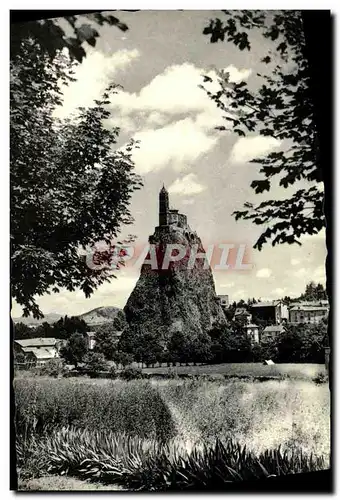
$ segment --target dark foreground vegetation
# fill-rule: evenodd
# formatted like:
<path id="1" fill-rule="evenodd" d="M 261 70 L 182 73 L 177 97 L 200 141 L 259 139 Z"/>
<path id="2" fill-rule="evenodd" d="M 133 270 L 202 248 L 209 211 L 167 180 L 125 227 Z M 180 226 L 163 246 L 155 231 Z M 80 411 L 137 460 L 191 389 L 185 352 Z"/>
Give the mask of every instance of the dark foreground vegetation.
<path id="1" fill-rule="evenodd" d="M 51 490 L 54 477 L 64 475 L 100 485 L 110 485 L 132 491 L 157 491 L 229 489 L 245 480 L 271 479 L 290 474 L 319 471 L 329 467 L 329 393 L 327 384 L 318 385 L 306 380 L 272 380 L 260 383 L 237 380 L 230 381 L 199 378 L 192 380 L 130 380 L 58 379 L 36 377 L 15 379 L 15 390 L 18 475 L 22 490 L 32 480 L 47 478 Z"/>
<path id="2" fill-rule="evenodd" d="M 19 467 L 25 467 L 29 462 L 31 471 L 38 475 L 51 474 L 67 474 L 79 478 L 107 484 L 116 484 L 132 491 L 165 491 L 227 489 L 231 483 L 304 472 L 318 471 L 325 468 L 324 459 L 296 451 L 290 452 L 279 449 L 268 450 L 257 455 L 229 439 L 223 442 L 217 438 L 214 446 L 195 447 L 190 453 L 181 451 L 172 444 L 160 445 L 158 441 L 152 440 L 145 442 L 140 438 L 132 438 L 123 435 L 118 436 L 109 432 L 65 428 L 44 435 L 37 440 L 34 436 L 27 443 L 20 437 L 17 444 Z"/>

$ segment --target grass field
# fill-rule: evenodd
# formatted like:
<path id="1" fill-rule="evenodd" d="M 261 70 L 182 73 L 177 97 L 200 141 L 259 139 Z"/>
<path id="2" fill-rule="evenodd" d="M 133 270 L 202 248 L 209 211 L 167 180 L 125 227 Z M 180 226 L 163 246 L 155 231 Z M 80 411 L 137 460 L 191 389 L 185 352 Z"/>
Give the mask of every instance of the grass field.
<path id="1" fill-rule="evenodd" d="M 160 367 L 148 368 L 144 368 L 142 372 L 153 374 L 189 374 L 224 375 L 232 377 L 242 376 L 257 377 L 265 376 L 269 377 L 286 376 L 292 378 L 310 380 L 319 373 L 326 373 L 325 366 L 321 364 L 295 364 L 297 363 L 286 364 L 264 365 L 260 363 L 226 363 L 214 365 L 184 366 L 168 367 L 164 365 Z"/>
<path id="2" fill-rule="evenodd" d="M 14 382 L 19 461 L 19 487 L 23 490 L 55 490 L 119 489 L 166 490 L 176 489 L 177 481 L 190 490 L 191 484 L 204 489 L 205 484 L 258 477 L 265 472 L 283 474 L 328 468 L 330 451 L 330 405 L 328 383 L 313 383 L 317 375 L 326 371 L 323 365 L 299 364 L 284 364 L 269 366 L 256 363 L 214 365 L 144 368 L 144 373 L 157 373 L 176 375 L 171 378 L 125 381 L 118 379 L 65 378 L 56 379 L 20 373 Z M 193 379 L 177 378 L 176 374 L 184 373 L 198 375 Z"/>

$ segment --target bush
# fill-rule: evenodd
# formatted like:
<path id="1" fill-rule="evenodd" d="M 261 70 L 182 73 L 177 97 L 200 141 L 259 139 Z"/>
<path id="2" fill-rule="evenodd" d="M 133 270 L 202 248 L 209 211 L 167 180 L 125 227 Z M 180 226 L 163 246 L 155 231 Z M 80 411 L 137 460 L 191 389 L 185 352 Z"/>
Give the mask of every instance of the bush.
<path id="1" fill-rule="evenodd" d="M 312 379 L 314 383 L 319 384 L 327 383 L 328 382 L 328 378 L 327 373 L 321 372 L 320 372 Z"/>
<path id="2" fill-rule="evenodd" d="M 112 365 L 109 371 L 109 378 L 114 379 L 117 377 L 117 373 L 116 368 L 114 365 Z"/>
<path id="3" fill-rule="evenodd" d="M 313 455 L 305 454 L 300 450 L 289 452 L 283 452 L 279 449 L 272 449 L 256 455 L 231 439 L 222 441 L 217 438 L 211 446 L 196 447 L 189 453 L 174 444 L 165 446 L 153 440 L 130 439 L 125 436 L 93 430 L 82 431 L 67 428 L 51 433 L 38 440 L 33 437 L 28 443 L 18 438 L 17 449 L 19 466 L 26 466 L 27 460 L 41 474 L 66 474 L 85 479 L 120 485 L 132 491 L 178 491 L 227 490 L 231 483 L 240 481 L 264 478 L 271 476 L 322 470 L 326 465 L 323 459 Z"/>
<path id="4" fill-rule="evenodd" d="M 36 368 L 35 372 L 39 375 L 44 376 L 48 376 L 52 377 L 57 378 L 65 373 L 65 367 L 63 363 L 60 359 L 51 359 L 41 366 Z"/>
<path id="5" fill-rule="evenodd" d="M 121 371 L 120 376 L 123 380 L 129 381 L 137 379 L 142 379 L 143 377 L 142 371 L 140 368 L 128 367 Z"/>
<path id="6" fill-rule="evenodd" d="M 85 371 L 98 372 L 107 370 L 108 366 L 108 364 L 103 354 L 98 352 L 95 352 L 91 351 L 86 355 L 85 360 L 85 364 L 83 368 Z"/>

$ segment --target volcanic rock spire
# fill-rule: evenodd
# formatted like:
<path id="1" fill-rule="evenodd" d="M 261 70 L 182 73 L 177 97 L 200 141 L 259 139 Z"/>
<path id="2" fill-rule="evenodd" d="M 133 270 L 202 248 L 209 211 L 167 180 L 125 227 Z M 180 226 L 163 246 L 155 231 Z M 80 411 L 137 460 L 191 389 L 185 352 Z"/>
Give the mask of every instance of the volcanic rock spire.
<path id="1" fill-rule="evenodd" d="M 189 336 L 194 337 L 200 334 L 208 332 L 215 323 L 222 324 L 226 322 L 224 314 L 216 295 L 212 271 L 205 258 L 195 258 L 196 254 L 205 254 L 200 237 L 192 230 L 188 224 L 186 215 L 180 213 L 174 209 L 170 209 L 168 192 L 163 185 L 159 195 L 159 225 L 155 229 L 154 234 L 149 237 L 150 251 L 141 269 L 140 276 L 124 308 L 127 320 L 131 328 L 142 333 L 152 333 L 162 340 L 167 341 L 175 331 L 180 331 Z M 177 259 L 172 260 L 177 254 Z"/>

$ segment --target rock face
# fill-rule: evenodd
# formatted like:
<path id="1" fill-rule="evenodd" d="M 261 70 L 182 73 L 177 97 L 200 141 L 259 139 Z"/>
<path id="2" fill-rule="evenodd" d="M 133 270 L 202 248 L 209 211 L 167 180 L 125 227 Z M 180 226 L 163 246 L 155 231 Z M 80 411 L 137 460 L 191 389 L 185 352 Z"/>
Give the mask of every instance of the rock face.
<path id="1" fill-rule="evenodd" d="M 164 188 L 160 193 L 160 225 L 156 227 L 153 235 L 149 237 L 150 251 L 146 258 L 147 262 L 153 261 L 153 266 L 145 262 L 142 267 L 139 279 L 124 308 L 126 319 L 131 328 L 143 333 L 154 333 L 160 339 L 166 342 L 175 331 L 180 331 L 191 337 L 208 332 L 214 323 L 226 323 L 225 317 L 216 294 L 212 272 L 204 258 L 193 259 L 196 254 L 204 253 L 202 242 L 196 233 L 191 230 L 187 223 L 185 215 L 180 214 L 175 210 L 169 210 L 168 203 L 168 195 Z M 168 254 L 179 258 L 183 255 L 181 259 L 166 265 L 163 258 Z M 168 245 L 179 245 L 178 249 Z"/>

